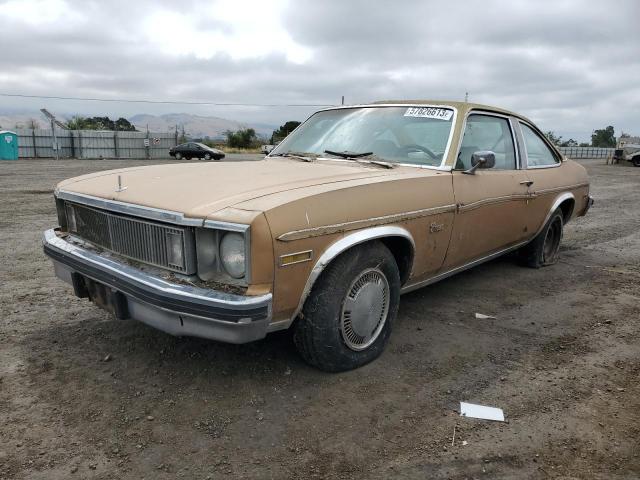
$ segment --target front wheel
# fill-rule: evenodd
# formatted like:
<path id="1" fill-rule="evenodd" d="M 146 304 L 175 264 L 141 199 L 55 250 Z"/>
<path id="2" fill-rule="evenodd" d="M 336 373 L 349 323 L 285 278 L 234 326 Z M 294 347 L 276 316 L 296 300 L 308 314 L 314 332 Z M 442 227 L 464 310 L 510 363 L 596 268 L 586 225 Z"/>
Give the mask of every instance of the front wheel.
<path id="1" fill-rule="evenodd" d="M 561 209 L 556 209 L 540 233 L 528 244 L 519 250 L 520 258 L 524 264 L 532 268 L 538 268 L 556 263 L 558 259 L 558 255 L 560 244 L 563 234 L 564 218 Z"/>
<path id="2" fill-rule="evenodd" d="M 204 156 L 204 160 L 208 160 L 207 161 L 211 160 L 212 157 L 210 153 L 206 153 Z"/>
<path id="3" fill-rule="evenodd" d="M 336 372 L 350 370 L 366 364 L 377 358 L 383 351 L 390 336 L 392 324 L 398 310 L 400 286 L 399 270 L 393 256 L 383 243 L 376 241 L 356 247 L 342 254 L 329 265 L 315 284 L 302 312 L 302 316 L 294 328 L 294 341 L 299 352 L 306 361 L 324 371 Z"/>
<path id="4" fill-rule="evenodd" d="M 634 165 L 636 167 L 640 167 L 640 156 L 637 156 L 632 159 L 633 166 Z"/>
<path id="5" fill-rule="evenodd" d="M 178 152 L 176 152 L 175 155 L 176 160 L 181 160 L 182 158 L 182 154 Z"/>

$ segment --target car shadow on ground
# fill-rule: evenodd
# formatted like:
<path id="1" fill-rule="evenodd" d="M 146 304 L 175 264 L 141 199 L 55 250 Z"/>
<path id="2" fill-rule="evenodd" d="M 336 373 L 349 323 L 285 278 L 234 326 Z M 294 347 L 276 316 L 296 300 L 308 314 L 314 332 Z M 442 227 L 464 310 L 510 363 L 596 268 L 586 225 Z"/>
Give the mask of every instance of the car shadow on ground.
<path id="1" fill-rule="evenodd" d="M 77 321 L 60 324 L 34 332 L 24 339 L 23 346 L 36 351 L 56 351 L 81 368 L 85 368 L 85 362 L 98 362 L 106 365 L 117 358 L 121 360 L 126 357 L 131 364 L 161 366 L 170 363 L 172 371 L 191 370 L 200 372 L 213 370 L 224 374 L 245 371 L 253 373 L 278 371 L 293 367 L 317 371 L 304 363 L 296 351 L 290 330 L 271 333 L 264 339 L 246 344 L 236 345 L 192 337 L 175 337 L 133 320 L 117 320 L 85 300 L 80 300 L 82 308 Z M 429 327 L 428 323 L 413 318 L 413 314 L 419 314 L 427 321 L 432 314 L 454 318 L 459 312 L 459 299 L 476 297 L 478 305 L 493 303 L 490 295 L 483 292 L 493 292 L 495 285 L 494 280 L 508 276 L 513 277 L 515 283 L 522 270 L 517 264 L 515 256 L 506 256 L 458 274 L 452 277 L 402 296 L 395 335 L 401 334 L 403 328 Z"/>
<path id="2" fill-rule="evenodd" d="M 469 334 L 488 337 L 515 327 L 504 320 L 465 325 L 464 335 L 460 336 L 461 318 L 472 319 L 473 311 L 461 312 L 463 302 L 474 298 L 476 306 L 472 310 L 492 314 L 510 304 L 508 298 L 495 298 L 495 284 L 507 275 L 517 283 L 521 270 L 510 257 L 505 257 L 467 271 L 428 287 L 403 296 L 391 340 L 382 358 L 358 370 L 336 375 L 320 371 L 304 363 L 294 347 L 290 331 L 274 332 L 262 340 L 242 345 L 234 345 L 190 337 L 175 337 L 133 320 L 117 320 L 85 300 L 79 301 L 80 311 L 74 320 L 39 330 L 25 337 L 21 343 L 27 354 L 29 369 L 35 380 L 41 375 L 48 375 L 51 388 L 82 390 L 90 385 L 103 390 L 104 395 L 129 396 L 132 390 L 200 390 L 237 395 L 245 389 L 260 391 L 255 385 L 269 384 L 277 385 L 285 379 L 290 386 L 304 387 L 315 382 L 327 385 L 342 377 L 351 381 L 373 374 L 386 381 L 396 374 L 429 372 L 430 379 L 455 374 L 458 369 L 451 364 L 453 357 L 459 368 L 463 368 L 464 358 L 474 350 L 460 351 Z M 532 326 L 508 330 L 526 344 L 539 342 L 532 337 Z M 478 342 L 478 349 L 492 349 L 491 343 Z M 289 377 L 292 371 L 296 372 L 295 379 Z"/>

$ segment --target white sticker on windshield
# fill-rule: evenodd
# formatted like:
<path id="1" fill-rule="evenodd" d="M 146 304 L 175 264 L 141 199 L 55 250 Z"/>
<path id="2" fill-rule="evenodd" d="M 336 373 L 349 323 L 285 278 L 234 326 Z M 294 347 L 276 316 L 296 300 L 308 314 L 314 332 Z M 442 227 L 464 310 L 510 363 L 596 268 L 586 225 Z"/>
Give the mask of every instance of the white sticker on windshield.
<path id="1" fill-rule="evenodd" d="M 453 114 L 453 111 L 449 109 L 432 107 L 409 107 L 403 116 L 408 117 L 418 117 L 423 118 L 438 119 L 447 121 L 450 120 Z"/>

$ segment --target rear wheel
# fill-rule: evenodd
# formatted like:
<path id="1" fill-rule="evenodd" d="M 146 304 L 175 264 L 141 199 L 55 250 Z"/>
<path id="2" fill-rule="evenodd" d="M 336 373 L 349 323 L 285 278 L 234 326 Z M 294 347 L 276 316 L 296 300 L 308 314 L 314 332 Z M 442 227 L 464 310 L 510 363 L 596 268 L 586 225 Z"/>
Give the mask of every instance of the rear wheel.
<path id="1" fill-rule="evenodd" d="M 186 161 L 187 160 L 191 160 L 192 157 L 190 156 L 185 156 Z"/>
<path id="2" fill-rule="evenodd" d="M 175 153 L 175 157 L 177 160 L 181 160 L 182 158 L 182 154 L 179 152 L 177 152 Z"/>
<path id="3" fill-rule="evenodd" d="M 634 165 L 636 167 L 640 167 L 640 156 L 637 156 L 632 159 L 633 166 Z"/>
<path id="4" fill-rule="evenodd" d="M 325 371 L 337 372 L 357 368 L 375 359 L 382 353 L 390 337 L 392 323 L 397 313 L 399 301 L 400 279 L 398 268 L 391 252 L 380 242 L 376 241 L 355 247 L 341 255 L 328 266 L 316 283 L 303 308 L 302 317 L 295 326 L 294 341 L 299 352 L 307 362 Z"/>
<path id="5" fill-rule="evenodd" d="M 519 251 L 522 262 L 527 266 L 534 268 L 551 265 L 557 262 L 558 258 L 558 253 L 563 233 L 564 218 L 561 209 L 557 209 L 551 216 L 547 223 L 540 233 L 528 244 Z"/>

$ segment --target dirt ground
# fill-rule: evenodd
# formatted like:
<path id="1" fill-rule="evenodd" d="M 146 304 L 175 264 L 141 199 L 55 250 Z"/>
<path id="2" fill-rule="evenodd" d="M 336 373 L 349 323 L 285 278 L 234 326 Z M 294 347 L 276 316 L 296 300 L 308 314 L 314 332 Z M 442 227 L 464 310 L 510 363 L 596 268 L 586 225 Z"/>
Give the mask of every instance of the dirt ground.
<path id="1" fill-rule="evenodd" d="M 69 287 L 54 278 L 51 263 L 43 256 L 40 241 L 42 231 L 56 224 L 52 185 L 69 176 L 145 162 L 24 160 L 0 164 L 0 479 L 138 478 L 298 478 L 501 479 L 505 478 L 640 479 L 640 168 L 604 165 L 602 160 L 584 162 L 590 172 L 596 204 L 588 216 L 567 225 L 559 264 L 539 270 L 521 268 L 510 257 L 502 258 L 403 297 L 388 349 L 378 361 L 356 371 L 327 375 L 302 363 L 284 332 L 244 347 L 173 337 L 136 322 L 115 320 L 87 301 L 73 297 Z M 459 400 L 504 408 L 507 423 L 487 422 L 458 416 Z M 474 312 L 495 315 L 496 319 L 476 320 Z"/>

